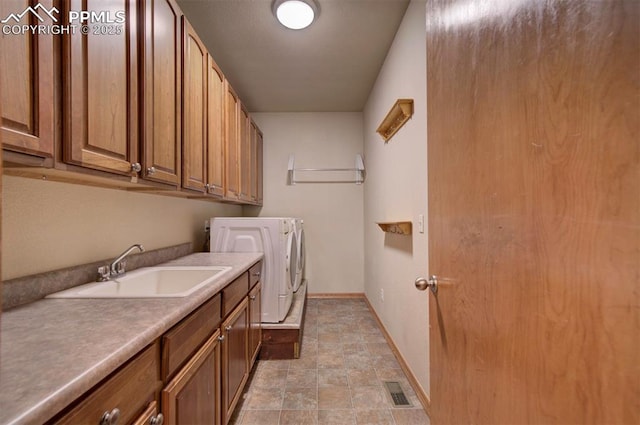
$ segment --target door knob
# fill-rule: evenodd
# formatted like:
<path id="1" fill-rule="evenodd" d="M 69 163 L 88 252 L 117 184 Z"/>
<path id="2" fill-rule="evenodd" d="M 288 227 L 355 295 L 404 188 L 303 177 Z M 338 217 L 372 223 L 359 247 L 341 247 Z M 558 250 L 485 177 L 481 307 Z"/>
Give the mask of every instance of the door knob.
<path id="1" fill-rule="evenodd" d="M 437 293 L 437 275 L 432 275 L 427 279 L 422 277 L 418 277 L 415 281 L 415 285 L 418 290 L 423 291 L 429 288 L 433 294 Z"/>

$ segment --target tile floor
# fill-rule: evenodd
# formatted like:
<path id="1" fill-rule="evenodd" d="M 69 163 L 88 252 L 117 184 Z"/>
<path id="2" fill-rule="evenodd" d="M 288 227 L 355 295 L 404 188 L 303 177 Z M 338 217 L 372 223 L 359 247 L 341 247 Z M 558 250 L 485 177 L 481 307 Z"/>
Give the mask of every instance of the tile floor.
<path id="1" fill-rule="evenodd" d="M 255 367 L 242 399 L 239 403 L 231 423 L 235 425 L 300 425 L 307 424 L 330 425 L 429 425 L 429 419 L 395 358 L 373 316 L 363 299 L 308 299 L 300 359 L 259 361 Z M 394 408 L 383 386 L 383 380 L 399 381 L 413 407 Z"/>

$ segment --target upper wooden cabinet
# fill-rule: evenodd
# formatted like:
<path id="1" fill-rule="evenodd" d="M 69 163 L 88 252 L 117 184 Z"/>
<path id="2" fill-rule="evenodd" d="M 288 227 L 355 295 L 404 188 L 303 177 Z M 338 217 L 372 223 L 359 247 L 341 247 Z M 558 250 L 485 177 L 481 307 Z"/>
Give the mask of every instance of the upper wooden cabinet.
<path id="1" fill-rule="evenodd" d="M 184 39 L 183 54 L 183 87 L 184 91 L 183 112 L 183 139 L 182 154 L 183 158 L 182 171 L 182 187 L 204 193 L 207 182 L 207 91 L 208 51 L 187 20 L 183 16 L 183 35 Z"/>
<path id="2" fill-rule="evenodd" d="M 251 120 L 251 168 L 252 172 L 251 181 L 251 201 L 255 204 L 262 205 L 263 197 L 263 134 L 253 120 Z"/>
<path id="3" fill-rule="evenodd" d="M 225 194 L 225 161 L 224 124 L 225 112 L 224 108 L 225 96 L 225 80 L 224 75 L 211 56 L 210 54 L 208 57 L 208 94 L 207 98 L 208 110 L 208 126 L 207 130 L 208 140 L 208 154 L 207 158 L 208 164 L 207 180 L 208 184 L 207 190 L 209 194 L 222 198 Z"/>
<path id="4" fill-rule="evenodd" d="M 239 122 L 240 118 L 239 105 L 239 98 L 227 80 L 226 84 L 225 97 L 225 168 L 226 181 L 225 198 L 232 200 L 237 200 L 240 198 L 239 163 L 240 159 L 239 154 Z"/>
<path id="5" fill-rule="evenodd" d="M 251 201 L 251 185 L 252 176 L 251 141 L 251 125 L 248 111 L 245 105 L 240 102 L 239 119 L 238 127 L 239 129 L 239 144 L 240 166 L 239 170 L 240 188 L 240 200 L 247 202 Z"/>
<path id="6" fill-rule="evenodd" d="M 8 150 L 44 157 L 54 157 L 54 91 L 53 36 L 49 34 L 32 35 L 29 31 L 19 35 L 13 34 L 0 36 L 0 88 L 2 108 L 2 133 L 3 147 Z M 52 1 L 1 0 L 0 5 L 0 16 L 5 17 L 12 13 L 20 13 L 28 7 L 39 3 L 47 9 L 52 8 Z"/>
<path id="7" fill-rule="evenodd" d="M 146 179 L 169 184 L 175 187 L 180 186 L 181 152 L 181 87 L 182 83 L 181 64 L 182 41 L 181 34 L 181 12 L 174 0 L 147 0 L 145 9 L 144 41 L 141 45 L 144 50 L 144 71 L 142 131 L 141 155 L 142 169 L 142 176 Z"/>
<path id="8" fill-rule="evenodd" d="M 107 2 L 96 0 L 71 0 L 63 3 L 61 14 L 66 21 L 70 10 L 92 10 L 109 12 L 125 11 L 126 21 L 120 30 L 109 34 L 96 34 L 92 31 L 85 35 L 80 32 L 63 36 L 63 102 L 65 117 L 63 121 L 63 157 L 65 162 L 85 167 L 127 175 L 134 175 L 141 167 L 138 160 L 139 108 L 138 85 L 138 2 L 131 0 L 114 0 Z"/>

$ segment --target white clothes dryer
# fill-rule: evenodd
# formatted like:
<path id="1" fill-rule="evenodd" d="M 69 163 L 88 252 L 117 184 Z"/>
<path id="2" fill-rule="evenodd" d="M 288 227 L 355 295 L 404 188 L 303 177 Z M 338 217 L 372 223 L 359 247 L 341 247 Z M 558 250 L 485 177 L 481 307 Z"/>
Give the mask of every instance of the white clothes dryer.
<path id="1" fill-rule="evenodd" d="M 299 218 L 293 218 L 294 230 L 296 234 L 297 244 L 297 257 L 296 278 L 293 285 L 293 291 L 295 292 L 298 290 L 304 279 L 305 257 L 305 241 L 303 223 L 305 222 Z"/>
<path id="2" fill-rule="evenodd" d="M 276 323 L 284 320 L 291 306 L 298 261 L 297 249 L 298 245 L 292 219 L 279 217 L 259 217 L 255 218 L 233 217 L 216 217 L 211 219 L 210 232 L 211 236 L 210 245 L 211 252 L 262 252 L 264 256 L 261 276 L 262 290 L 261 303 L 262 315 L 261 320 L 265 323 Z"/>

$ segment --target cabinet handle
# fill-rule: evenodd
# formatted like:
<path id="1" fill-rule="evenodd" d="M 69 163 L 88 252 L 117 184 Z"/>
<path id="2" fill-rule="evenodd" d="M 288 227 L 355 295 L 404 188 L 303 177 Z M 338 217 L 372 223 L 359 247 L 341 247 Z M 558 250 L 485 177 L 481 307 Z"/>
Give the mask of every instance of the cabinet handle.
<path id="1" fill-rule="evenodd" d="M 164 417 L 162 413 L 160 413 L 154 417 L 151 418 L 149 422 L 150 425 L 163 425 L 164 421 Z"/>
<path id="2" fill-rule="evenodd" d="M 259 272 L 256 272 L 252 273 L 252 276 L 256 277 L 260 277 L 261 273 L 262 272 L 257 271 Z"/>
<path id="3" fill-rule="evenodd" d="M 230 325 L 228 326 L 226 326 L 225 329 L 228 333 L 229 332 L 231 331 L 233 327 Z"/>
<path id="4" fill-rule="evenodd" d="M 100 425 L 117 425 L 120 415 L 120 411 L 118 408 L 114 408 L 112 411 L 108 412 L 104 412 L 104 413 L 100 421 Z"/>
<path id="5" fill-rule="evenodd" d="M 211 185 L 207 183 L 204 187 L 205 187 L 206 192 L 210 192 L 209 191 L 211 187 Z"/>
<path id="6" fill-rule="evenodd" d="M 131 163 L 131 171 L 136 173 L 140 172 L 142 168 L 140 163 L 136 162 L 137 163 Z"/>
<path id="7" fill-rule="evenodd" d="M 155 167 L 151 166 L 153 167 L 148 167 L 147 170 L 147 174 L 150 175 L 154 174 L 156 171 Z"/>
<path id="8" fill-rule="evenodd" d="M 225 340 L 225 336 L 224 335 L 220 335 L 218 338 L 219 343 L 220 342 L 223 342 Z"/>
<path id="9" fill-rule="evenodd" d="M 257 298 L 255 297 L 257 296 L 253 295 L 249 297 L 250 300 L 254 300 Z"/>

